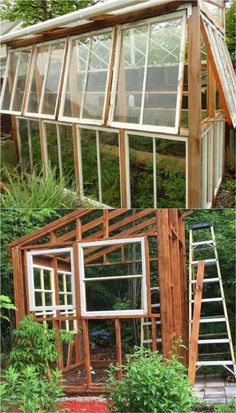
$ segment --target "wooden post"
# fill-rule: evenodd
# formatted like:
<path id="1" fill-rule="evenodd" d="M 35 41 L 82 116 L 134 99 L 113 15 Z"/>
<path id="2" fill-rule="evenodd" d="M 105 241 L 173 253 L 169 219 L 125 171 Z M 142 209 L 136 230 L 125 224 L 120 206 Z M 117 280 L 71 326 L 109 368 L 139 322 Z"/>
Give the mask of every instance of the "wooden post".
<path id="1" fill-rule="evenodd" d="M 201 156 L 201 55 L 200 32 L 200 6 L 196 6 L 192 8 L 192 14 L 189 18 L 188 23 L 188 85 L 189 123 L 188 154 L 188 180 L 189 184 L 188 195 L 188 206 L 191 208 L 201 208 L 202 177 Z"/>
<path id="2" fill-rule="evenodd" d="M 90 388 L 91 388 L 92 383 L 91 376 L 91 369 L 90 356 L 89 337 L 88 324 L 88 320 L 83 319 L 82 321 L 83 331 L 84 352 L 85 354 L 85 363 L 86 379 L 87 387 Z"/>
<path id="3" fill-rule="evenodd" d="M 24 284 L 23 280 L 22 269 L 20 266 L 20 248 L 16 247 L 12 249 L 12 259 L 13 273 L 14 291 L 15 305 L 17 309 L 16 314 L 16 325 L 21 321 L 25 314 L 24 297 Z"/>
<path id="4" fill-rule="evenodd" d="M 116 342 L 117 360 L 117 364 L 122 365 L 122 353 L 121 336 L 121 324 L 119 319 L 115 319 L 115 326 Z M 118 378 L 119 380 L 122 379 L 122 370 L 119 370 L 118 373 Z"/>
<path id="5" fill-rule="evenodd" d="M 124 208 L 128 208 L 127 189 L 127 180 L 130 178 L 127 176 L 128 170 L 127 172 L 126 148 L 125 135 L 125 131 L 122 129 L 120 129 L 119 139 L 120 145 L 120 167 L 121 195 L 121 207 Z"/>
<path id="6" fill-rule="evenodd" d="M 188 376 L 191 384 L 195 384 L 196 367 L 196 363 L 198 358 L 198 341 L 200 325 L 201 305 L 202 299 L 203 281 L 204 275 L 205 261 L 199 261 L 198 265 L 196 285 L 194 304 L 193 322 L 192 327 L 192 332 L 190 344 L 189 355 L 189 371 Z"/>

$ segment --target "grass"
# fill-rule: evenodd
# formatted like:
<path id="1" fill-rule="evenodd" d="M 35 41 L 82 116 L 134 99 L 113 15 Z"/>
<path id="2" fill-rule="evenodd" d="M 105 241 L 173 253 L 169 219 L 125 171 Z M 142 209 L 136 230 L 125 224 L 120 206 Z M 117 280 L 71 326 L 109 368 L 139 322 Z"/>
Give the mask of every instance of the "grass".
<path id="1" fill-rule="evenodd" d="M 77 206 L 77 199 L 74 188 L 71 188 L 71 192 L 64 189 L 69 187 L 67 178 L 58 179 L 56 176 L 55 170 L 49 168 L 46 177 L 41 170 L 41 172 L 34 170 L 32 174 L 29 174 L 25 172 L 19 174 L 19 169 L 16 167 L 11 167 L 5 164 L 1 170 L 1 176 L 4 183 L 4 190 L 1 196 L 1 208 L 72 208 Z"/>

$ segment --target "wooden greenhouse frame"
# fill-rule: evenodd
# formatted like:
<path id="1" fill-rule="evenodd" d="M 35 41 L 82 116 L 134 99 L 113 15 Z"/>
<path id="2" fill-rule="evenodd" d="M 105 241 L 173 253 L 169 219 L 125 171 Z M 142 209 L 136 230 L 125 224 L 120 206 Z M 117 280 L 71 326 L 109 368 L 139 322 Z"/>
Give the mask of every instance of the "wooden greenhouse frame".
<path id="1" fill-rule="evenodd" d="M 65 374 L 75 368 L 84 367 L 86 374 L 85 383 L 78 385 L 66 384 L 66 392 L 104 392 L 104 387 L 93 382 L 91 367 L 106 367 L 111 360 L 93 360 L 89 331 L 89 322 L 93 321 L 108 320 L 114 324 L 116 355 L 115 362 L 122 363 L 124 354 L 122 339 L 122 330 L 127 322 L 134 320 L 138 323 L 149 319 L 149 327 L 150 346 L 153 351 L 160 350 L 166 358 L 181 335 L 184 344 L 188 346 L 187 294 L 185 252 L 185 232 L 184 217 L 178 209 L 146 209 L 142 210 L 126 209 L 106 210 L 78 209 L 31 233 L 11 242 L 8 246 L 11 251 L 12 257 L 17 325 L 26 314 L 33 314 L 38 322 L 51 322 L 55 329 L 66 328 L 73 322 L 74 339 L 67 349 L 58 348 L 64 355 L 63 360 L 58 361 L 59 366 Z M 84 282 L 83 269 L 90 266 L 98 271 L 101 266 L 105 267 L 111 265 L 110 254 L 120 248 L 121 254 L 117 264 L 128 263 L 123 246 L 127 242 L 142 243 L 142 268 L 144 305 L 141 311 L 122 310 L 99 313 L 84 311 L 82 286 Z M 153 304 L 152 285 L 159 291 L 159 304 Z M 50 272 L 50 289 L 44 285 L 43 271 Z M 33 295 L 41 294 L 44 308 L 36 306 Z M 54 293 L 55 298 L 51 306 L 45 304 L 45 295 Z M 68 272 L 68 259 L 56 255 L 64 251 L 71 254 L 70 267 Z M 66 276 L 75 277 L 69 290 L 65 286 Z M 188 350 L 180 349 L 184 363 L 188 363 Z M 89 245 L 89 251 L 83 264 L 83 249 Z M 33 267 L 39 268 L 36 278 L 32 278 Z M 59 274 L 63 274 L 64 286 L 60 288 Z M 134 256 L 129 263 L 141 262 L 138 256 Z M 74 297 L 67 306 L 67 300 L 71 293 Z M 141 276 L 132 275 L 128 277 L 136 278 Z M 63 295 L 63 303 L 58 297 Z M 104 247 L 101 251 L 101 242 Z M 153 251 L 150 245 L 155 246 Z"/>
<path id="2" fill-rule="evenodd" d="M 9 54 L 0 108 L 1 113 L 11 113 L 14 139 L 19 153 L 20 163 L 23 168 L 23 143 L 28 145 L 27 155 L 31 170 L 38 161 L 33 159 L 31 137 L 21 125 L 25 120 L 28 124 L 38 121 L 37 139 L 40 143 L 40 157 L 46 174 L 51 157 L 58 157 L 57 166 L 62 174 L 62 158 L 74 156 L 74 174 L 78 194 L 81 198 L 85 196 L 111 207 L 175 207 L 208 208 L 213 206 L 224 174 L 224 120 L 236 127 L 236 86 L 235 75 L 224 40 L 225 26 L 225 0 L 157 0 L 123 1 L 111 0 L 110 1 L 16 31 L 1 37 L 8 47 Z M 164 179 L 170 180 L 175 178 L 164 178 L 159 171 L 159 164 L 163 159 L 177 164 L 177 177 L 182 176 L 183 193 L 181 199 L 168 204 L 165 195 Z M 102 160 L 111 154 L 117 162 L 115 173 L 117 200 L 103 194 L 104 182 Z M 151 206 L 142 204 L 148 201 L 138 201 L 137 198 L 146 198 L 142 191 L 145 186 L 145 179 L 136 198 L 137 187 L 132 189 L 131 181 L 136 182 L 143 179 L 141 173 L 136 177 L 131 167 L 133 155 L 137 158 L 133 167 L 142 169 L 149 168 Z M 83 163 L 83 153 L 90 150 L 89 146 L 81 147 L 82 135 L 87 128 L 87 145 L 93 145 L 93 182 L 88 182 Z M 71 128 L 70 154 L 61 152 L 60 126 L 64 124 Z M 47 130 L 47 124 L 55 123 L 56 132 L 54 154 L 48 152 L 50 134 Z M 158 62 L 167 61 L 164 81 L 158 81 L 156 77 L 152 85 L 153 70 L 165 70 L 165 63 Z M 131 141 L 135 135 L 139 135 L 138 140 L 151 148 L 140 150 L 140 146 L 132 147 Z M 134 92 L 127 89 L 128 78 L 138 79 L 141 75 L 140 85 L 133 86 Z M 126 66 L 127 49 L 130 55 L 132 70 L 139 70 L 133 77 Z M 163 30 L 163 43 L 157 42 L 153 34 L 155 30 L 158 37 L 159 30 Z M 174 149 L 161 150 L 164 141 Z M 100 135 L 111 133 L 112 139 L 106 135 L 102 144 Z M 181 120 L 181 116 L 186 117 L 188 128 Z M 90 191 L 96 180 L 96 193 Z M 140 69 L 137 64 L 136 51 L 139 57 Z M 165 172 L 171 172 L 171 167 L 166 166 Z M 207 90 L 205 101 L 202 90 Z M 179 156 L 176 146 L 181 147 Z M 131 43 L 127 46 L 127 35 Z M 109 180 L 107 192 L 112 184 Z M 58 72 L 55 76 L 55 66 L 55 62 Z M 91 73 L 98 78 L 91 79 Z M 98 42 L 102 35 L 105 40 Z M 166 50 L 166 55 L 158 55 Z M 109 148 L 109 138 L 113 142 Z M 156 61 L 153 53 L 157 54 Z M 96 46 L 100 55 L 96 53 Z"/>

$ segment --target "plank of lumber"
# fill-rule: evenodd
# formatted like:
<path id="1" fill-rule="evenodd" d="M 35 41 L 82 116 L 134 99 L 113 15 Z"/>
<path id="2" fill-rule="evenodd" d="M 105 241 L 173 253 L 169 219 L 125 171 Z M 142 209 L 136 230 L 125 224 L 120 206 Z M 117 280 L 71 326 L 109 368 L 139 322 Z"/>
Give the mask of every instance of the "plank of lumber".
<path id="1" fill-rule="evenodd" d="M 199 261 L 198 265 L 196 285 L 195 296 L 194 309 L 193 316 L 192 331 L 189 352 L 189 369 L 188 376 L 192 386 L 195 382 L 196 370 L 196 365 L 198 357 L 198 341 L 200 324 L 201 306 L 202 301 L 203 281 L 204 277 L 205 261 Z"/>

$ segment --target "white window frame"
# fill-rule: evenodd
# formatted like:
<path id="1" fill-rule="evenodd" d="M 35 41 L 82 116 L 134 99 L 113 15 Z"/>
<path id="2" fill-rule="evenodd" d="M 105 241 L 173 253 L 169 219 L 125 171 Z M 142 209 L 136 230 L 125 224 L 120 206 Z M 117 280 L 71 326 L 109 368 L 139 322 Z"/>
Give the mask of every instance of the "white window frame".
<path id="1" fill-rule="evenodd" d="M 8 53 L 5 72 L 4 77 L 4 81 L 3 81 L 1 94 L 0 101 L 0 113 L 6 114 L 17 115 L 21 115 L 23 112 L 24 95 L 27 87 L 28 77 L 30 69 L 32 58 L 33 49 L 32 46 L 28 46 L 30 47 L 23 47 L 15 49 L 10 49 Z M 25 88 L 24 92 L 20 111 L 16 111 L 12 110 L 13 103 L 15 98 L 16 88 L 18 77 L 19 67 L 21 56 L 21 52 L 28 51 L 26 50 L 30 50 L 30 53 L 28 67 L 26 73 L 26 77 Z M 15 74 L 13 82 L 13 87 L 10 99 L 10 105 L 8 110 L 4 109 L 2 109 L 2 106 L 4 98 L 8 80 L 8 75 L 10 63 L 10 55 L 15 53 L 19 53 L 19 55 L 17 61 Z"/>
<path id="2" fill-rule="evenodd" d="M 89 199 L 89 195 L 87 196 L 84 195 L 83 174 L 82 156 L 81 143 L 81 138 L 80 131 L 81 129 L 90 130 L 94 130 L 96 133 L 96 137 L 97 159 L 97 174 L 98 178 L 99 198 L 97 201 L 101 205 L 107 206 L 102 202 L 102 173 L 100 161 L 99 140 L 99 132 L 115 133 L 117 134 L 119 149 L 119 167 L 120 189 L 120 207 L 122 204 L 122 194 L 121 175 L 121 171 L 120 158 L 121 154 L 120 141 L 120 132 L 118 129 L 104 128 L 98 128 L 93 126 L 89 127 L 84 125 L 79 125 L 77 128 L 77 146 L 78 150 L 79 168 L 79 181 L 80 179 L 79 186 L 81 199 Z"/>
<path id="3" fill-rule="evenodd" d="M 186 209 L 188 206 L 188 138 L 180 136 L 176 137 L 172 135 L 162 135 L 154 133 L 143 132 L 133 131 L 125 131 L 125 144 L 127 153 L 126 154 L 126 160 L 127 162 L 126 166 L 127 174 L 127 184 L 128 204 L 128 208 L 135 208 L 135 205 L 131 207 L 131 199 L 130 176 L 130 154 L 129 139 L 129 135 L 141 136 L 151 138 L 153 139 L 153 149 L 155 146 L 156 140 L 160 139 L 164 139 L 168 141 L 170 140 L 179 142 L 184 142 L 186 151 L 185 152 L 185 172 L 186 190 L 185 188 Z M 154 203 L 153 208 L 157 208 L 156 184 L 156 157 L 154 153 L 154 148 L 153 151 L 153 189 Z"/>
<path id="4" fill-rule="evenodd" d="M 33 58 L 31 64 L 30 73 L 27 87 L 24 116 L 32 117 L 42 119 L 55 119 L 56 115 L 56 111 L 58 104 L 59 98 L 59 91 L 61 83 L 63 79 L 63 69 L 65 61 L 66 56 L 67 42 L 67 38 L 59 39 L 47 42 L 38 43 L 35 47 Z M 48 73 L 49 66 L 50 64 L 52 45 L 64 42 L 64 49 L 63 54 L 60 74 L 57 91 L 55 94 L 57 95 L 55 104 L 54 113 L 52 114 L 45 114 L 42 112 L 45 95 L 45 90 Z M 38 54 L 37 49 L 45 46 L 49 46 L 46 59 L 47 59 L 46 68 L 43 78 L 43 81 L 41 93 L 39 100 L 39 112 L 29 112 L 28 107 L 29 101 L 34 72 Z"/>
<path id="5" fill-rule="evenodd" d="M 146 315 L 148 310 L 147 307 L 147 302 L 146 269 L 145 241 L 145 237 L 137 237 L 135 238 L 130 238 L 105 240 L 92 242 L 86 242 L 78 243 L 78 251 L 80 282 L 80 295 L 81 311 L 81 315 L 85 317 L 108 316 L 139 315 Z M 88 278 L 85 278 L 84 261 L 84 254 L 83 249 L 86 248 L 91 247 L 110 246 L 119 244 L 120 245 L 134 244 L 135 243 L 140 243 L 141 247 L 142 263 L 142 274 L 139 276 L 132 275 L 128 276 L 131 279 L 139 278 L 142 279 L 141 297 L 142 307 L 144 308 L 137 310 L 121 310 L 99 311 L 87 311 L 86 302 L 86 289 L 85 285 L 87 281 L 92 280 L 101 281 L 105 280 L 114 279 L 127 279 L 127 276 L 108 277 L 101 277 L 92 279 Z"/>
<path id="6" fill-rule="evenodd" d="M 29 305 L 30 311 L 43 312 L 62 310 L 64 311 L 73 310 L 76 308 L 75 291 L 75 282 L 74 265 L 73 248 L 55 248 L 57 249 L 52 249 L 31 251 L 27 252 L 27 268 L 28 278 L 29 300 Z M 33 263 L 33 257 L 38 256 L 42 256 L 45 254 L 68 253 L 66 252 L 70 253 L 71 265 L 71 271 L 72 293 L 72 305 L 65 306 L 65 305 L 40 306 L 35 306 L 35 297 L 34 278 L 34 274 L 33 269 L 35 265 Z M 54 271 L 53 267 L 45 267 L 47 270 Z M 41 266 L 39 267 L 43 267 L 45 266 Z M 59 273 L 60 269 L 58 272 Z"/>
<path id="7" fill-rule="evenodd" d="M 223 153 L 224 147 L 223 149 L 224 139 L 224 124 L 225 120 L 223 114 L 220 114 L 220 115 L 216 117 L 216 121 L 214 127 L 214 196 L 216 196 L 219 188 L 221 184 L 223 175 Z"/>
<path id="8" fill-rule="evenodd" d="M 202 133 L 201 140 L 202 166 L 202 208 L 208 209 L 212 207 L 213 189 L 213 147 L 214 129 L 214 125 L 212 124 Z"/>
<path id="9" fill-rule="evenodd" d="M 208 18 L 201 12 L 201 16 L 205 30 L 209 43 L 218 74 L 223 91 L 224 96 L 227 103 L 227 107 L 232 121 L 233 126 L 236 127 L 236 77 L 231 60 L 227 47 L 224 40 L 224 36 Z"/>
<path id="10" fill-rule="evenodd" d="M 109 84 L 109 76 L 112 69 L 111 65 L 112 59 L 112 52 L 114 47 L 115 31 L 115 27 L 111 27 L 103 30 L 89 32 L 84 34 L 73 36 L 70 37 L 69 42 L 68 53 L 63 84 L 61 101 L 60 106 L 59 113 L 58 117 L 59 121 L 62 121 L 71 123 L 93 125 L 103 125 L 104 123 L 107 103 L 109 98 L 109 92 L 110 92 L 108 88 Z M 66 97 L 67 84 L 69 79 L 70 67 L 73 49 L 73 41 L 82 38 L 87 38 L 91 39 L 92 37 L 100 35 L 111 32 L 111 47 L 108 66 L 107 73 L 106 87 L 104 94 L 104 105 L 103 110 L 102 119 L 96 119 L 76 118 L 68 116 L 63 115 L 65 105 Z M 86 85 L 83 85 L 83 90 L 81 100 L 84 104 L 86 93 Z M 88 74 L 88 67 L 87 67 L 84 81 L 87 80 Z M 77 56 L 78 49 L 76 54 Z"/>
<path id="11" fill-rule="evenodd" d="M 141 131 L 178 134 L 181 114 L 181 98 L 183 90 L 184 62 L 183 58 L 184 54 L 186 39 L 186 9 L 181 11 L 167 14 L 150 19 L 143 20 L 138 23 L 126 24 L 119 27 L 116 49 L 114 68 L 114 73 L 111 92 L 111 101 L 108 121 L 108 125 L 125 129 L 137 129 Z M 182 17 L 183 19 L 182 35 L 180 45 L 179 70 L 178 78 L 177 99 L 176 103 L 175 126 L 173 127 L 149 125 L 141 123 L 137 124 L 114 121 L 113 120 L 115 110 L 116 94 L 118 86 L 119 74 L 119 64 L 122 41 L 122 29 L 134 28 L 147 24 L 150 29 L 150 24 L 176 19 Z M 146 50 L 146 57 L 143 82 L 142 101 L 140 112 L 140 120 L 142 120 L 143 116 L 145 101 L 146 84 L 148 60 L 148 50 Z M 150 35 L 148 41 L 150 44 Z"/>

